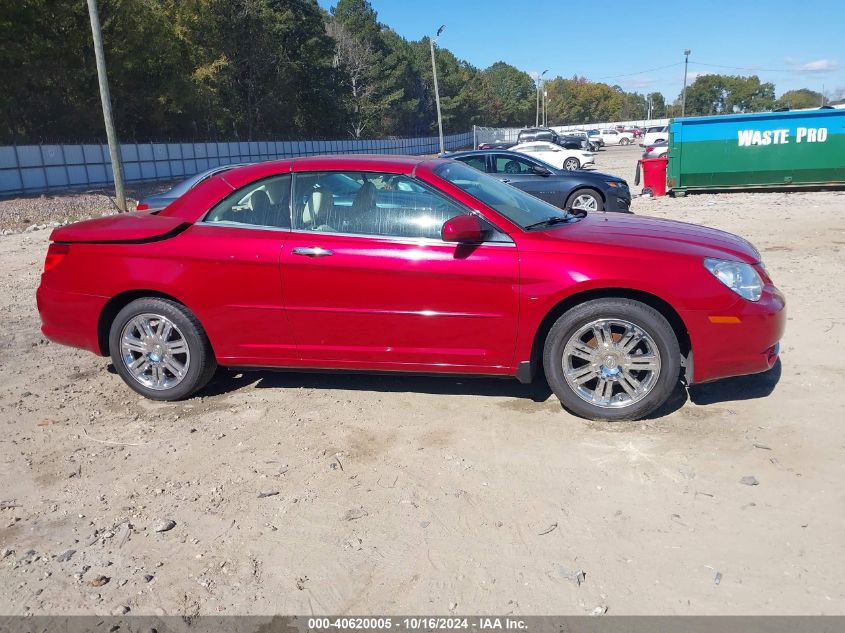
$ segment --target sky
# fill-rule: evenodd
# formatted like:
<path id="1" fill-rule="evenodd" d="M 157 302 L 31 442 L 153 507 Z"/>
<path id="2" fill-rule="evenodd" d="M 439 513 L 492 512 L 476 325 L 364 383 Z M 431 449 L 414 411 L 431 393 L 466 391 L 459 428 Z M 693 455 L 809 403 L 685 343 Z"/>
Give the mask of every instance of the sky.
<path id="1" fill-rule="evenodd" d="M 805 87 L 824 93 L 831 99 L 845 98 L 845 1 L 829 0 L 707 0 L 667 0 L 653 5 L 642 0 L 592 2 L 565 0 L 370 0 L 381 21 L 409 40 L 417 40 L 445 25 L 439 44 L 481 69 L 502 60 L 530 73 L 548 70 L 547 77 L 578 75 L 636 92 L 661 92 L 671 102 L 683 89 L 684 49 L 690 49 L 688 83 L 700 74 L 756 74 L 764 81 L 773 81 L 778 96 L 787 90 Z M 318 0 L 325 9 L 335 4 L 335 0 Z"/>

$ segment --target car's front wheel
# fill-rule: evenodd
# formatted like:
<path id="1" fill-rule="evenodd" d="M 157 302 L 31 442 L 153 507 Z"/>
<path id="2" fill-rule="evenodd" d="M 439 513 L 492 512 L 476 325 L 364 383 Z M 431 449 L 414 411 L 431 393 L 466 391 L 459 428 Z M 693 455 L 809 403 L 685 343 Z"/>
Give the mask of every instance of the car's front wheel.
<path id="1" fill-rule="evenodd" d="M 566 409 L 581 417 L 598 420 L 632 420 L 642 418 L 660 407 L 669 397 L 679 380 L 680 356 L 678 341 L 669 323 L 657 310 L 640 302 L 623 298 L 603 298 L 586 302 L 564 313 L 551 328 L 546 339 L 543 358 L 545 373 L 550 387 Z"/>
<path id="2" fill-rule="evenodd" d="M 625 146 L 629 144 L 630 143 L 629 139 L 625 138 L 622 138 L 619 143 L 620 145 Z"/>
<path id="3" fill-rule="evenodd" d="M 604 203 L 600 195 L 596 191 L 589 189 L 578 189 L 570 195 L 566 203 L 566 207 L 574 210 L 578 210 L 590 212 L 596 212 L 603 211 L 604 207 Z"/>
<path id="4" fill-rule="evenodd" d="M 216 362 L 206 334 L 196 317 L 184 306 L 168 299 L 148 297 L 132 301 L 117 314 L 110 328 L 109 345 L 112 362 L 117 372 L 132 389 L 150 399 L 167 401 L 185 398 L 206 385 L 216 370 Z"/>
<path id="5" fill-rule="evenodd" d="M 563 165 L 563 169 L 571 171 L 579 169 L 581 165 L 578 159 L 573 157 L 569 157 L 564 161 Z"/>

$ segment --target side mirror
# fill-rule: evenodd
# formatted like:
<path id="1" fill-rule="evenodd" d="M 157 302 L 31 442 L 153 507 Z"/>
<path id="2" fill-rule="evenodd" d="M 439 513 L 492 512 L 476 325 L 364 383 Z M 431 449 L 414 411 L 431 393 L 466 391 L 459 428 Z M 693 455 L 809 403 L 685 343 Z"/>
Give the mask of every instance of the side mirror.
<path id="1" fill-rule="evenodd" d="M 481 224 L 478 218 L 473 215 L 459 215 L 446 221 L 443 225 L 441 231 L 441 239 L 446 242 L 467 243 L 475 243 L 483 241 Z"/>
<path id="2" fill-rule="evenodd" d="M 531 170 L 534 174 L 542 176 L 547 176 L 551 175 L 551 171 L 544 167 L 539 165 L 534 165 Z"/>

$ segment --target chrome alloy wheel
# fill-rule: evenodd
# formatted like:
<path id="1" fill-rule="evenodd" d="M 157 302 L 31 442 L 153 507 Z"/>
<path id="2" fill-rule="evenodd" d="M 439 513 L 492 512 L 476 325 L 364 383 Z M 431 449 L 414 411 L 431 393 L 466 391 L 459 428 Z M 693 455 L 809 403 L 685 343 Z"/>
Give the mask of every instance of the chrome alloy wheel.
<path id="1" fill-rule="evenodd" d="M 571 205 L 571 209 L 590 211 L 598 211 L 598 204 L 594 196 L 582 194 L 577 196 L 573 201 Z"/>
<path id="2" fill-rule="evenodd" d="M 563 352 L 562 361 L 565 379 L 571 389 L 583 400 L 593 405 L 604 408 L 621 408 L 630 406 L 646 397 L 656 385 L 660 374 L 661 364 L 660 354 L 655 340 L 647 331 L 631 322 L 619 319 L 599 319 L 585 325 L 575 332 L 567 342 Z"/>
<path id="3" fill-rule="evenodd" d="M 150 313 L 145 313 L 133 317 L 122 329 L 120 338 L 121 358 L 130 375 L 140 384 L 150 389 L 163 390 L 172 388 L 179 384 L 185 377 L 190 364 L 190 353 L 187 342 L 182 333 L 174 323 L 164 316 Z"/>

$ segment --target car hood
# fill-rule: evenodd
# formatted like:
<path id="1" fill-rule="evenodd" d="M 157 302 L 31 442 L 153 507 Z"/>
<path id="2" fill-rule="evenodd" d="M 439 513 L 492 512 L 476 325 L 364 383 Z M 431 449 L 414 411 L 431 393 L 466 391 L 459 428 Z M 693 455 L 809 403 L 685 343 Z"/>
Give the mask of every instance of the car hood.
<path id="1" fill-rule="evenodd" d="M 747 240 L 727 232 L 703 226 L 672 220 L 641 216 L 613 213 L 596 213 L 588 215 L 576 223 L 560 226 L 544 232 L 542 239 L 571 243 L 600 244 L 613 248 L 631 248 L 702 257 L 712 257 L 749 263 L 760 262 L 760 254 Z"/>
<path id="2" fill-rule="evenodd" d="M 577 175 L 578 178 L 585 181 L 592 180 L 604 182 L 626 182 L 624 179 L 617 176 L 601 172 L 582 170 L 571 171 L 557 170 L 560 175 L 570 176 Z"/>

